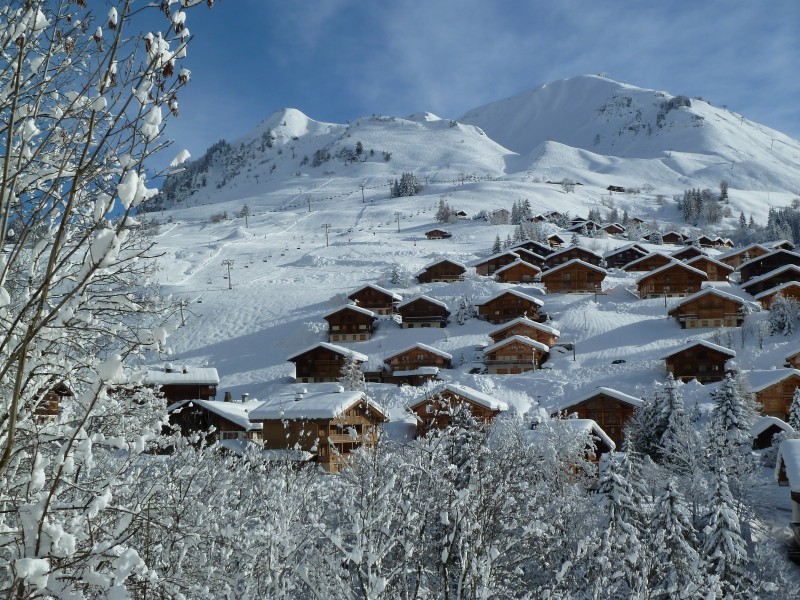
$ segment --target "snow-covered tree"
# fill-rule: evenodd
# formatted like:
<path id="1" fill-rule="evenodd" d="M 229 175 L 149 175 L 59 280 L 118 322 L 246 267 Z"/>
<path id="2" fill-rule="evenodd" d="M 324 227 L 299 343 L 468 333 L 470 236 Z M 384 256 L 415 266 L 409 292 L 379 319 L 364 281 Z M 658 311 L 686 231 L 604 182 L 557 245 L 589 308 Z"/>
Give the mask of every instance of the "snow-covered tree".
<path id="1" fill-rule="evenodd" d="M 796 432 L 800 432 L 800 388 L 795 388 L 792 401 L 790 407 L 788 423 Z"/>
<path id="2" fill-rule="evenodd" d="M 452 210 L 446 201 L 445 197 L 440 197 L 438 206 L 437 211 L 435 216 L 435 220 L 440 223 L 446 223 L 450 221 L 452 216 Z"/>
<path id="3" fill-rule="evenodd" d="M 477 315 L 474 305 L 468 297 L 464 296 L 460 300 L 456 314 L 456 319 L 459 325 L 464 325 L 468 320 L 476 317 Z"/>
<path id="4" fill-rule="evenodd" d="M 346 357 L 341 369 L 338 381 L 345 390 L 366 392 L 366 383 L 364 375 L 360 368 L 360 364 L 353 353 Z"/>
<path id="5" fill-rule="evenodd" d="M 250 208 L 248 204 L 246 202 L 242 207 L 239 214 L 239 217 L 245 219 L 246 228 L 249 227 L 248 222 L 248 218 L 252 213 Z"/>
<path id="6" fill-rule="evenodd" d="M 800 308 L 800 304 L 794 298 L 786 297 L 779 293 L 773 297 L 769 307 L 769 323 L 773 334 L 781 334 L 787 336 L 792 334 L 795 328 Z"/>
<path id="7" fill-rule="evenodd" d="M 754 465 L 749 452 L 751 445 L 750 430 L 758 415 L 757 404 L 741 376 L 729 371 L 718 388 L 711 393 L 713 406 L 708 425 L 708 447 L 712 469 L 743 475 L 751 473 Z"/>
<path id="8" fill-rule="evenodd" d="M 502 243 L 499 234 L 497 234 L 491 251 L 493 255 L 501 252 L 502 250 Z"/>

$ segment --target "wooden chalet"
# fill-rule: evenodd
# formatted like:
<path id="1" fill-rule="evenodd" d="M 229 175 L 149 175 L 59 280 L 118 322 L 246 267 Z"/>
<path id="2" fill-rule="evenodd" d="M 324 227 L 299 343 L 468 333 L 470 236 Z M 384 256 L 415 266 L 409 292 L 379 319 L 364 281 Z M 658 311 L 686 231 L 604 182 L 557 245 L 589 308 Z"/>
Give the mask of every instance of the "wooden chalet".
<path id="1" fill-rule="evenodd" d="M 775 288 L 782 284 L 794 281 L 800 281 L 800 266 L 794 265 L 785 265 L 767 273 L 753 278 L 741 285 L 742 289 L 748 293 L 757 296 L 764 292 Z"/>
<path id="2" fill-rule="evenodd" d="M 579 246 L 571 246 L 555 252 L 546 257 L 545 262 L 545 267 L 550 268 L 577 259 L 596 266 L 600 266 L 603 261 L 603 256 L 586 248 Z"/>
<path id="3" fill-rule="evenodd" d="M 784 266 L 791 265 L 800 266 L 800 254 L 784 249 L 776 249 L 757 257 L 752 258 L 740 264 L 738 269 L 741 275 L 741 282 L 744 283 L 756 277 L 764 275 Z"/>
<path id="4" fill-rule="evenodd" d="M 550 349 L 547 345 L 524 336 L 514 335 L 484 348 L 484 363 L 489 374 L 516 374 L 523 373 L 540 368 L 542 363 L 547 359 Z"/>
<path id="5" fill-rule="evenodd" d="M 216 368 L 207 367 L 203 368 L 186 366 L 176 367 L 168 362 L 164 369 L 153 368 L 146 371 L 143 381 L 145 386 L 158 388 L 164 396 L 168 404 L 188 399 L 215 400 L 219 378 Z"/>
<path id="6" fill-rule="evenodd" d="M 504 224 L 508 223 L 511 215 L 510 211 L 504 208 L 496 209 L 490 212 L 490 217 L 493 222 L 499 224 Z"/>
<path id="7" fill-rule="evenodd" d="M 697 268 L 706 273 L 709 281 L 728 281 L 728 276 L 734 273 L 734 268 L 728 265 L 708 256 L 699 256 L 685 261 L 685 264 Z"/>
<path id="8" fill-rule="evenodd" d="M 601 225 L 596 222 L 592 220 L 585 220 L 581 219 L 565 230 L 572 233 L 576 233 L 580 234 L 584 232 L 589 233 L 598 231 L 601 229 Z"/>
<path id="9" fill-rule="evenodd" d="M 536 280 L 541 273 L 541 268 L 520 259 L 518 259 L 513 262 L 496 270 L 494 274 L 497 280 L 504 283 L 530 283 Z"/>
<path id="10" fill-rule="evenodd" d="M 675 318 L 682 328 L 701 328 L 736 327 L 741 326 L 744 320 L 743 310 L 745 303 L 741 298 L 714 288 L 705 288 L 680 301 L 668 311 L 668 316 Z"/>
<path id="11" fill-rule="evenodd" d="M 510 248 L 512 251 L 517 252 L 521 249 L 527 250 L 543 257 L 545 257 L 553 252 L 552 248 L 549 244 L 545 244 L 534 240 L 526 240 L 517 244 L 516 244 Z"/>
<path id="12" fill-rule="evenodd" d="M 344 347 L 324 342 L 321 342 L 287 357 L 287 361 L 294 363 L 295 367 L 295 381 L 305 383 L 336 382 L 342 376 L 342 368 L 349 359 L 353 359 L 358 365 L 368 361 L 368 357 L 362 353 L 356 352 Z"/>
<path id="13" fill-rule="evenodd" d="M 594 421 L 602 428 L 618 447 L 622 445 L 624 438 L 624 426 L 632 416 L 635 409 L 643 404 L 642 400 L 619 391 L 615 389 L 601 386 L 575 399 L 566 399 L 550 411 L 552 415 L 570 415 L 574 413 L 581 419 L 590 419 Z"/>
<path id="14" fill-rule="evenodd" d="M 664 357 L 667 371 L 675 378 L 685 382 L 694 379 L 701 383 L 720 381 L 725 377 L 725 363 L 735 357 L 736 353 L 732 350 L 701 339 L 681 346 L 675 349 L 669 354 Z"/>
<path id="15" fill-rule="evenodd" d="M 713 238 L 704 234 L 697 237 L 684 240 L 685 243 L 691 245 L 696 245 L 702 247 L 710 248 L 718 245 L 719 238 Z"/>
<path id="16" fill-rule="evenodd" d="M 606 270 L 598 266 L 583 261 L 579 259 L 574 259 L 554 267 L 544 272 L 540 277 L 548 293 L 593 293 L 601 290 L 603 281 L 607 274 Z"/>
<path id="17" fill-rule="evenodd" d="M 608 223 L 601 226 L 600 229 L 610 235 L 621 235 L 625 233 L 626 229 L 624 226 L 618 223 Z"/>
<path id="18" fill-rule="evenodd" d="M 262 428 L 261 424 L 251 422 L 249 416 L 252 411 L 263 403 L 258 400 L 253 400 L 238 402 L 193 399 L 195 400 L 182 400 L 167 407 L 170 424 L 179 427 L 182 435 L 187 436 L 196 433 L 206 432 L 205 441 L 210 444 L 219 442 L 233 450 L 244 451 L 247 442 L 254 442 L 260 449 L 262 437 L 261 432 Z M 241 444 L 238 449 L 232 442 L 237 442 Z"/>
<path id="19" fill-rule="evenodd" d="M 506 290 L 476 305 L 478 309 L 478 316 L 494 324 L 505 323 L 519 317 L 525 317 L 535 320 L 540 318 L 540 310 L 543 305 L 542 301 L 526 294 L 512 290 Z"/>
<path id="20" fill-rule="evenodd" d="M 494 254 L 480 261 L 473 263 L 477 274 L 486 276 L 494 274 L 498 269 L 517 261 L 521 257 L 510 249 L 502 252 Z"/>
<path id="21" fill-rule="evenodd" d="M 433 229 L 426 232 L 425 233 L 426 238 L 430 240 L 434 240 L 445 239 L 452 237 L 451 233 L 445 230 L 441 229 Z"/>
<path id="22" fill-rule="evenodd" d="M 547 237 L 547 240 L 551 248 L 557 248 L 562 246 L 568 242 L 561 236 L 557 234 L 552 234 Z"/>
<path id="23" fill-rule="evenodd" d="M 540 270 L 543 269 L 546 262 L 546 257 L 528 249 L 519 247 L 513 250 L 519 257 L 522 260 L 539 268 Z"/>
<path id="24" fill-rule="evenodd" d="M 417 420 L 417 437 L 423 436 L 433 429 L 444 429 L 448 427 L 452 417 L 457 410 L 467 409 L 477 421 L 485 425 L 489 425 L 497 415 L 508 410 L 507 403 L 463 385 L 448 383 L 418 400 L 409 406 L 409 410 L 414 414 Z"/>
<path id="25" fill-rule="evenodd" d="M 610 194 L 614 192 L 620 193 L 624 193 L 626 191 L 624 186 L 609 185 L 606 189 Z"/>
<path id="26" fill-rule="evenodd" d="M 736 269 L 741 263 L 748 261 L 752 258 L 756 258 L 768 253 L 771 249 L 759 244 L 751 244 L 743 248 L 727 251 L 717 256 L 718 260 Z"/>
<path id="27" fill-rule="evenodd" d="M 781 433 L 793 433 L 794 429 L 786 422 L 778 417 L 768 416 L 762 416 L 751 427 L 750 434 L 752 441 L 752 449 L 757 450 L 765 449 L 772 446 L 774 436 Z"/>
<path id="28" fill-rule="evenodd" d="M 800 281 L 789 281 L 755 295 L 755 299 L 760 302 L 763 308 L 769 309 L 772 301 L 775 297 L 779 295 L 785 298 L 791 298 L 799 302 L 800 302 Z"/>
<path id="29" fill-rule="evenodd" d="M 700 270 L 677 261 L 672 262 L 646 274 L 636 280 L 639 297 L 643 299 L 663 296 L 668 297 L 680 297 L 687 296 L 700 290 L 703 282 L 707 280 L 707 275 Z"/>
<path id="30" fill-rule="evenodd" d="M 646 222 L 642 219 L 634 216 L 629 219 L 629 223 L 633 225 L 640 226 L 644 224 Z"/>
<path id="31" fill-rule="evenodd" d="M 776 249 L 795 250 L 796 245 L 790 241 L 785 239 L 781 240 L 774 241 L 769 243 L 770 248 Z"/>
<path id="32" fill-rule="evenodd" d="M 328 342 L 351 342 L 366 341 L 370 339 L 375 328 L 377 317 L 372 311 L 353 305 L 346 305 L 325 315 L 324 319 L 328 322 Z"/>
<path id="33" fill-rule="evenodd" d="M 452 365 L 452 355 L 422 343 L 417 343 L 412 346 L 388 356 L 384 361 L 391 373 L 388 377 L 384 377 L 383 381 L 416 386 L 435 379 L 441 369 L 449 369 Z"/>
<path id="34" fill-rule="evenodd" d="M 670 254 L 673 259 L 682 261 L 686 261 L 699 256 L 706 256 L 706 253 L 702 249 L 697 246 L 687 246 Z"/>
<path id="35" fill-rule="evenodd" d="M 790 408 L 795 391 L 800 385 L 800 370 L 789 368 L 766 370 L 751 370 L 743 373 L 750 385 L 750 390 L 754 393 L 756 400 L 761 406 L 762 415 L 776 417 L 788 422 Z"/>
<path id="36" fill-rule="evenodd" d="M 378 315 L 390 315 L 394 313 L 396 304 L 402 301 L 402 296 L 374 284 L 367 284 L 349 295 L 347 298 L 353 301 L 360 307 L 371 311 Z"/>
<path id="37" fill-rule="evenodd" d="M 44 388 L 39 390 L 40 399 L 33 412 L 34 420 L 39 423 L 43 423 L 52 422 L 57 420 L 61 410 L 61 404 L 64 399 L 70 397 L 74 397 L 72 390 L 65 383 L 60 383 L 48 388 Z"/>
<path id="38" fill-rule="evenodd" d="M 786 543 L 789 558 L 796 561 L 800 558 L 800 439 L 788 439 L 781 442 L 777 453 L 775 471 L 775 478 L 780 486 L 789 486 L 792 513 L 789 524 L 789 528 L 792 533 L 792 539 Z"/>
<path id="39" fill-rule="evenodd" d="M 523 336 L 544 344 L 549 348 L 553 347 L 560 336 L 560 331 L 552 327 L 523 317 L 519 317 L 508 322 L 492 330 L 488 334 L 494 344 L 509 337 L 516 336 Z"/>
<path id="40" fill-rule="evenodd" d="M 647 256 L 648 252 L 636 244 L 629 244 L 604 253 L 603 258 L 607 268 L 622 268 L 626 265 L 636 260 Z"/>
<path id="41" fill-rule="evenodd" d="M 443 282 L 447 283 L 462 280 L 466 271 L 466 266 L 461 263 L 447 259 L 442 259 L 423 268 L 420 272 L 416 274 L 416 278 L 419 283 L 426 283 Z"/>
<path id="42" fill-rule="evenodd" d="M 387 412 L 361 391 L 346 391 L 340 387 L 335 387 L 333 391 L 316 391 L 309 393 L 305 389 L 299 390 L 293 395 L 277 396 L 266 401 L 249 413 L 251 422 L 262 425 L 263 449 L 288 452 L 300 450 L 313 455 L 312 461 L 317 463 L 327 472 L 335 473 L 348 464 L 349 457 L 355 450 L 364 447 L 374 447 L 378 442 L 380 425 L 388 421 Z"/>
<path id="43" fill-rule="evenodd" d="M 643 272 L 652 271 L 673 262 L 673 257 L 662 252 L 652 252 L 644 256 L 637 258 L 626 264 L 621 268 L 627 272 Z"/>
<path id="44" fill-rule="evenodd" d="M 446 304 L 438 300 L 423 295 L 416 298 L 410 299 L 398 304 L 397 311 L 401 318 L 401 328 L 445 328 L 449 320 L 450 313 Z"/>
<path id="45" fill-rule="evenodd" d="M 683 244 L 685 237 L 684 235 L 678 232 L 674 231 L 668 231 L 668 232 L 661 234 L 661 239 L 664 244 L 676 245 Z"/>

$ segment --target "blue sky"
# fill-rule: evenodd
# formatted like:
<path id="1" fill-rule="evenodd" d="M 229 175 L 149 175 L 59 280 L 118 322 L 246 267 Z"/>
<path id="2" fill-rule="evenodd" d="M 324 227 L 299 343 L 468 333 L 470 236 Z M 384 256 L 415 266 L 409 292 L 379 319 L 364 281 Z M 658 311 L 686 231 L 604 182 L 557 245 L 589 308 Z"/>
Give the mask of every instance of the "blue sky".
<path id="1" fill-rule="evenodd" d="M 316 120 L 341 123 L 370 113 L 400 116 L 427 110 L 445 118 L 457 118 L 468 110 L 551 81 L 579 75 L 605 73 L 609 78 L 648 88 L 703 98 L 800 139 L 800 34 L 800 2 L 793 0 L 748 1 L 744 0 L 673 0 L 669 2 L 626 0 L 395 0 L 385 1 L 321 0 L 230 0 L 191 11 L 186 23 L 195 36 L 186 65 L 192 70 L 191 87 L 181 95 L 180 118 L 171 122 L 166 134 L 177 142 L 174 148 L 188 148 L 195 159 L 217 139 L 237 140 L 278 108 L 295 107 Z"/>

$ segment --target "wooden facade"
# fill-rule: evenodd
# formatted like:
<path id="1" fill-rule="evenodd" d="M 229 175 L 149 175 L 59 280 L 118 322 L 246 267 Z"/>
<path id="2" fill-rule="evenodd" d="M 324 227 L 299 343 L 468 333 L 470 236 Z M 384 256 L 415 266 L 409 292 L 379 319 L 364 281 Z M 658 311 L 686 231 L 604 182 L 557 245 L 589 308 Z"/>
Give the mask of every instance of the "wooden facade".
<path id="1" fill-rule="evenodd" d="M 183 400 L 167 407 L 170 425 L 178 426 L 183 437 L 198 433 L 205 433 L 205 442 L 210 444 L 232 440 L 253 442 L 260 447 L 262 438 L 261 433 L 261 425 L 250 422 L 248 415 L 250 411 L 261 405 L 261 401 L 255 400 L 243 402 L 222 402 L 210 400 L 193 400 Z"/>
<path id="2" fill-rule="evenodd" d="M 61 410 L 61 404 L 64 399 L 75 396 L 66 384 L 60 383 L 48 389 L 40 389 L 38 394 L 42 397 L 34 410 L 34 421 L 41 423 L 51 422 L 57 420 Z"/>
<path id="3" fill-rule="evenodd" d="M 494 275 L 499 282 L 508 283 L 530 283 L 536 280 L 541 273 L 541 268 L 519 259 L 507 265 L 496 270 Z"/>
<path id="4" fill-rule="evenodd" d="M 776 249 L 757 257 L 752 258 L 749 260 L 740 264 L 738 269 L 741 275 L 741 282 L 744 283 L 754 278 L 768 273 L 786 265 L 791 265 L 800 266 L 800 254 L 788 250 L 780 249 Z"/>
<path id="5" fill-rule="evenodd" d="M 753 258 L 756 258 L 768 253 L 771 249 L 759 244 L 752 244 L 748 246 L 734 251 L 725 252 L 717 257 L 718 260 L 736 269 L 741 264 Z"/>
<path id="6" fill-rule="evenodd" d="M 776 417 L 788 422 L 791 404 L 795 392 L 800 385 L 800 371 L 793 369 L 775 369 L 764 371 L 750 371 L 743 374 L 747 379 L 758 403 L 761 407 L 761 413 L 766 416 Z"/>
<path id="7" fill-rule="evenodd" d="M 627 231 L 625 227 L 618 223 L 609 223 L 602 226 L 601 229 L 610 235 L 621 235 Z"/>
<path id="8" fill-rule="evenodd" d="M 774 436 L 783 433 L 792 433 L 794 430 L 788 423 L 778 417 L 768 416 L 761 416 L 751 428 L 750 433 L 752 440 L 752 446 L 754 450 L 761 450 L 772 446 Z"/>
<path id="9" fill-rule="evenodd" d="M 693 258 L 700 256 L 706 256 L 705 252 L 700 248 L 696 246 L 687 246 L 684 248 L 676 251 L 670 254 L 671 257 L 676 260 L 687 261 Z"/>
<path id="10" fill-rule="evenodd" d="M 698 341 L 683 346 L 664 357 L 667 371 L 675 378 L 685 382 L 694 379 L 701 383 L 720 381 L 725 377 L 725 363 L 736 356 L 736 352 L 706 341 Z"/>
<path id="11" fill-rule="evenodd" d="M 147 386 L 159 388 L 169 405 L 182 400 L 191 399 L 213 400 L 216 396 L 219 383 L 219 377 L 215 368 L 201 367 L 174 367 L 169 363 L 163 370 L 157 369 L 151 369 L 146 372 L 143 383 Z"/>
<path id="12" fill-rule="evenodd" d="M 675 318 L 682 328 L 700 328 L 737 327 L 742 325 L 744 318 L 742 311 L 745 302 L 739 298 L 712 288 L 706 288 L 680 302 L 668 311 L 668 316 Z"/>
<path id="13" fill-rule="evenodd" d="M 551 248 L 558 248 L 564 245 L 567 241 L 561 236 L 557 234 L 553 234 L 549 236 L 548 235 L 547 240 Z"/>
<path id="14" fill-rule="evenodd" d="M 489 332 L 489 336 L 494 344 L 507 338 L 514 336 L 523 336 L 544 344 L 550 348 L 554 346 L 560 335 L 559 331 L 547 325 L 536 322 L 532 320 L 521 317 L 512 320 Z"/>
<path id="15" fill-rule="evenodd" d="M 669 231 L 661 235 L 661 239 L 664 244 L 678 245 L 684 243 L 685 237 L 681 233 L 674 231 Z"/>
<path id="16" fill-rule="evenodd" d="M 545 262 L 546 267 L 551 268 L 577 259 L 592 265 L 599 266 L 603 261 L 603 257 L 596 253 L 580 246 L 571 246 L 558 251 L 546 257 Z"/>
<path id="17" fill-rule="evenodd" d="M 800 281 L 790 281 L 773 288 L 767 290 L 756 295 L 755 299 L 761 303 L 762 307 L 768 310 L 774 298 L 779 295 L 785 298 L 790 298 L 800 302 Z"/>
<path id="18" fill-rule="evenodd" d="M 548 293 L 593 293 L 601 290 L 603 281 L 608 273 L 602 268 L 578 259 L 574 259 L 566 263 L 554 267 L 542 273 L 540 277 L 545 286 Z"/>
<path id="19" fill-rule="evenodd" d="M 524 249 L 534 253 L 540 256 L 545 257 L 553 252 L 552 247 L 548 244 L 543 243 L 533 240 L 526 240 L 512 246 L 511 250 L 517 253 L 520 249 Z"/>
<path id="20" fill-rule="evenodd" d="M 734 268 L 726 264 L 707 256 L 699 256 L 685 261 L 688 265 L 701 270 L 706 273 L 709 281 L 727 281 L 729 276 L 734 272 Z"/>
<path id="21" fill-rule="evenodd" d="M 415 276 L 419 283 L 424 283 L 443 282 L 447 283 L 462 280 L 466 272 L 466 268 L 463 264 L 453 261 L 447 259 L 443 259 L 427 266 L 419 273 Z"/>
<path id="22" fill-rule="evenodd" d="M 439 229 L 435 229 L 425 232 L 426 239 L 433 240 L 446 239 L 452 237 L 451 233 L 445 230 Z"/>
<path id="23" fill-rule="evenodd" d="M 469 410 L 473 417 L 480 423 L 487 425 L 491 424 L 495 417 L 509 408 L 505 402 L 496 399 L 476 390 L 457 384 L 446 384 L 445 386 L 412 404 L 408 409 L 415 415 L 417 422 L 417 437 L 423 436 L 432 430 L 436 429 L 440 430 L 448 427 L 455 412 L 459 410 Z"/>
<path id="24" fill-rule="evenodd" d="M 539 311 L 543 304 L 540 300 L 522 293 L 508 290 L 493 297 L 478 305 L 478 315 L 491 323 L 497 324 L 504 323 L 523 316 L 533 320 L 540 319 Z"/>
<path id="25" fill-rule="evenodd" d="M 800 281 L 800 266 L 792 265 L 788 265 L 778 268 L 765 274 L 752 278 L 741 286 L 743 290 L 757 297 L 764 292 L 775 288 L 783 284 L 795 281 Z"/>
<path id="26" fill-rule="evenodd" d="M 647 255 L 647 252 L 633 245 L 627 245 L 609 252 L 604 255 L 604 260 L 607 268 L 622 268 L 630 263 Z"/>
<path id="27" fill-rule="evenodd" d="M 667 297 L 681 297 L 689 295 L 700 290 L 703 282 L 707 280 L 706 274 L 702 271 L 679 262 L 674 262 L 646 274 L 637 280 L 638 293 L 640 298 Z"/>
<path id="28" fill-rule="evenodd" d="M 349 299 L 357 303 L 359 307 L 372 311 L 378 315 L 389 315 L 393 314 L 397 303 L 402 301 L 402 297 L 397 294 L 376 285 L 368 284 L 348 296 Z"/>
<path id="29" fill-rule="evenodd" d="M 482 261 L 475 264 L 476 274 L 485 276 L 493 275 L 497 270 L 518 260 L 519 260 L 519 255 L 509 250 L 498 253 L 491 256 Z"/>
<path id="30" fill-rule="evenodd" d="M 295 364 L 295 381 L 304 383 L 335 382 L 341 377 L 342 368 L 350 356 L 360 365 L 369 359 L 366 355 L 329 343 L 321 342 L 314 346 L 288 357 L 287 360 Z"/>
<path id="31" fill-rule="evenodd" d="M 520 247 L 513 250 L 519 257 L 522 260 L 539 268 L 540 270 L 544 268 L 546 260 L 545 256 L 536 253 L 536 252 Z"/>
<path id="32" fill-rule="evenodd" d="M 590 419 L 596 422 L 618 447 L 622 445 L 624 438 L 624 427 L 633 414 L 636 407 L 642 405 L 642 400 L 611 388 L 601 387 L 577 399 L 566 401 L 556 408 L 553 415 L 562 414 L 569 415 L 575 413 L 579 419 Z"/>
<path id="33" fill-rule="evenodd" d="M 324 316 L 328 324 L 328 330 L 329 342 L 351 342 L 366 341 L 370 339 L 374 330 L 377 317 L 372 311 L 352 305 L 347 305 Z"/>
<path id="34" fill-rule="evenodd" d="M 424 367 L 437 367 L 441 369 L 449 369 L 452 365 L 452 355 L 420 343 L 418 343 L 410 347 L 387 357 L 384 361 L 392 371 L 403 371 L 414 370 Z"/>
<path id="35" fill-rule="evenodd" d="M 449 321 L 450 313 L 445 304 L 437 300 L 424 296 L 419 297 L 399 304 L 397 309 L 398 313 L 401 317 L 401 328 L 442 328 L 446 326 Z"/>
<path id="36" fill-rule="evenodd" d="M 549 346 L 524 336 L 514 335 L 489 346 L 484 351 L 485 356 L 484 360 L 489 374 L 519 374 L 538 369 L 547 358 L 549 351 Z"/>
<path id="37" fill-rule="evenodd" d="M 674 260 L 671 256 L 660 252 L 654 252 L 642 257 L 637 258 L 621 267 L 625 272 L 646 272 L 655 270 L 668 264 Z"/>

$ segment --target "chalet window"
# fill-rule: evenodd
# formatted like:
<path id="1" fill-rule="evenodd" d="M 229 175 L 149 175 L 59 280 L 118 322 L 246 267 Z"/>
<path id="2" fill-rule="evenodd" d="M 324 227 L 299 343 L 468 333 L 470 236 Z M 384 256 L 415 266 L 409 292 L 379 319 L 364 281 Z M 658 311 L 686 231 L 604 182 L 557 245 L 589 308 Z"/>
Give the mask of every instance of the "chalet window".
<path id="1" fill-rule="evenodd" d="M 571 274 L 569 273 L 563 273 L 562 276 L 562 281 L 566 283 L 571 281 Z"/>
<path id="2" fill-rule="evenodd" d="M 222 434 L 222 438 L 223 440 L 234 439 L 239 439 L 241 435 L 241 432 L 233 431 L 223 431 Z"/>
<path id="3" fill-rule="evenodd" d="M 340 328 L 340 326 L 336 325 L 332 325 L 331 328 L 332 331 L 338 331 Z"/>
<path id="4" fill-rule="evenodd" d="M 698 372 L 703 373 L 705 373 L 707 370 L 707 365 L 703 364 L 699 364 L 698 367 Z"/>
<path id="5" fill-rule="evenodd" d="M 424 355 L 422 354 L 417 354 L 416 358 L 418 359 L 416 360 L 422 360 L 424 359 Z"/>
<path id="6" fill-rule="evenodd" d="M 360 324 L 358 329 L 365 330 L 367 329 L 367 325 L 365 324 Z"/>
<path id="7" fill-rule="evenodd" d="M 712 365 L 712 371 L 719 371 L 719 365 L 718 365 L 714 364 L 716 365 Z"/>

